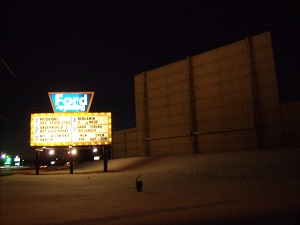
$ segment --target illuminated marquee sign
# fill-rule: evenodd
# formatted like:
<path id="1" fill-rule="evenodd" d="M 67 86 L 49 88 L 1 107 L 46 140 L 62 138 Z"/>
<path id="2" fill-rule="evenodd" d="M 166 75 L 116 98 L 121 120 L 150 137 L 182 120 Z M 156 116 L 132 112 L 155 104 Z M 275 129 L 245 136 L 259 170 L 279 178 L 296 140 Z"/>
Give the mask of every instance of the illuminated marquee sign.
<path id="1" fill-rule="evenodd" d="M 104 112 L 102 113 L 53 113 L 31 114 L 30 146 L 73 146 L 96 145 L 110 145 L 112 142 L 111 112 Z"/>
<path id="2" fill-rule="evenodd" d="M 90 107 L 93 99 L 94 93 L 95 92 L 48 92 L 49 97 L 51 102 L 54 113 L 76 112 L 89 112 Z"/>

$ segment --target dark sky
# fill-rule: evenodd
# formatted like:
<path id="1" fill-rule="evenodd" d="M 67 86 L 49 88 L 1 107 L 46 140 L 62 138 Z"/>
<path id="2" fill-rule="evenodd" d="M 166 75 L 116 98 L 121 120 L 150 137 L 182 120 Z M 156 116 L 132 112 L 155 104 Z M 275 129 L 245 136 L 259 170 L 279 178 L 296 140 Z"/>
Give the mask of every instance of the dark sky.
<path id="1" fill-rule="evenodd" d="M 113 131 L 135 127 L 134 86 L 134 75 L 195 55 L 241 40 L 246 37 L 270 31 L 272 35 L 277 78 L 281 103 L 300 100 L 299 55 L 300 1 L 186 1 L 141 0 L 135 1 L 94 0 L 68 1 L 61 0 L 25 1 L 2 0 L 0 4 L 1 38 L 1 60 L 0 64 L 1 78 L 0 114 L 1 128 L 0 151 L 18 153 L 29 149 L 29 135 L 30 113 L 43 112 L 52 112 L 48 95 L 48 91 L 94 91 L 95 95 L 90 112 L 112 111 Z"/>

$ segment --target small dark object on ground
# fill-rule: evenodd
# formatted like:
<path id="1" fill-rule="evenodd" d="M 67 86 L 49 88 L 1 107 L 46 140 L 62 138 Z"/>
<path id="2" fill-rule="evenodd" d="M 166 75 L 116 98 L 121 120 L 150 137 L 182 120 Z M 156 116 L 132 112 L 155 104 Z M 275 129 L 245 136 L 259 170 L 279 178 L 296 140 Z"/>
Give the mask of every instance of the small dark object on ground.
<path id="1" fill-rule="evenodd" d="M 143 181 L 139 181 L 138 178 L 141 176 L 139 175 L 136 179 L 136 186 L 135 190 L 136 188 L 138 192 L 142 192 L 143 185 Z"/>

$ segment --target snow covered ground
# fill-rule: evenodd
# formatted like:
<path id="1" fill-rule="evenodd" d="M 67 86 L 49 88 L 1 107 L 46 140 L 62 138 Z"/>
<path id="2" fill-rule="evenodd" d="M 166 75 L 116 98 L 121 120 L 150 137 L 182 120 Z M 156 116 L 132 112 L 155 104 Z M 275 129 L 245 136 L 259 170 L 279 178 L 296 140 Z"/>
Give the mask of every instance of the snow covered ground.
<path id="1" fill-rule="evenodd" d="M 156 157 L 140 157 L 124 159 L 113 159 L 108 162 L 108 172 L 104 174 L 102 161 L 83 164 L 74 167 L 74 175 L 69 174 L 69 170 L 53 172 L 40 171 L 40 175 L 35 175 L 35 171 L 7 176 L 1 176 L 1 204 L 0 225 L 16 224 L 31 225 L 37 224 L 52 225 L 62 225 L 125 224 L 134 225 L 143 224 L 147 225 L 212 224 L 278 224 L 287 225 L 300 224 L 295 219 L 300 211 L 300 149 L 272 149 L 234 152 L 206 153 L 194 155 L 183 155 Z M 137 192 L 135 188 L 135 179 L 139 174 L 144 185 L 143 192 Z"/>

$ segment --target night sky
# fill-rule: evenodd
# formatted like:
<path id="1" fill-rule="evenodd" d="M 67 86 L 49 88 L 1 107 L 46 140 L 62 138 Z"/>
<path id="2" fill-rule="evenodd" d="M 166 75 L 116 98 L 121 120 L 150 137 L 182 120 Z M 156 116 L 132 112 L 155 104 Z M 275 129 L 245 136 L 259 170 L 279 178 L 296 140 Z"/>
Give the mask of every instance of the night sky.
<path id="1" fill-rule="evenodd" d="M 96 1 L 54 0 L 24 1 L 2 0 L 0 4 L 1 37 L 0 88 L 0 115 L 1 135 L 0 152 L 21 153 L 29 151 L 30 113 L 53 112 L 47 92 L 70 91 L 94 91 L 95 95 L 90 112 L 112 112 L 113 124 L 113 131 L 135 127 L 134 75 L 214 49 L 270 30 L 272 38 L 280 99 L 281 103 L 300 100 L 299 58 L 300 2 L 296 1 L 175 1 L 150 1 L 100 0 Z"/>

